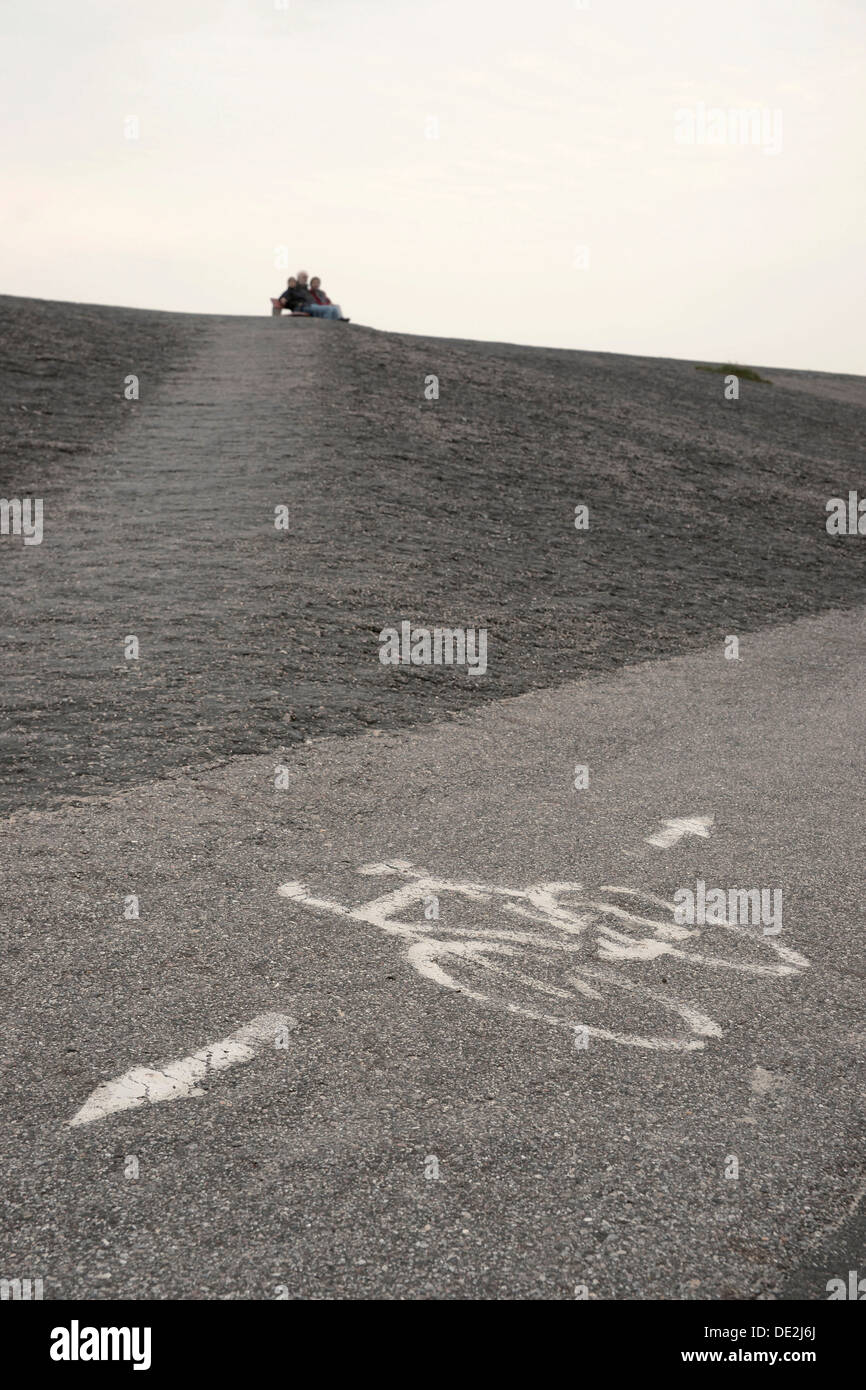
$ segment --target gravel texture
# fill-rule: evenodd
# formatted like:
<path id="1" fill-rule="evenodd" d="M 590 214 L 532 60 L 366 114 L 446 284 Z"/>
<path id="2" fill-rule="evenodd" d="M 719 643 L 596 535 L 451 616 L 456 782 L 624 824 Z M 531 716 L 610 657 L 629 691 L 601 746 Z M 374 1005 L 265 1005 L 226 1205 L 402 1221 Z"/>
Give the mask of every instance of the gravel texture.
<path id="1" fill-rule="evenodd" d="M 825 501 L 858 485 L 866 395 L 863 379 L 759 369 L 776 385 L 742 382 L 739 402 L 724 401 L 722 378 L 684 362 L 414 337 L 308 320 L 198 317 L 3 298 L 3 496 L 43 496 L 46 539 L 37 547 L 3 536 L 0 616 L 7 709 L 0 809 L 54 805 L 161 775 L 177 765 L 265 751 L 306 737 L 412 724 L 570 678 L 677 652 L 863 597 L 866 548 L 859 537 L 831 538 L 825 530 Z M 390 668 L 378 662 L 378 632 L 406 618 L 418 624 L 488 628 L 488 669 L 483 677 L 438 667 Z M 123 400 L 123 379 L 131 371 L 140 377 L 140 401 Z M 574 507 L 590 507 L 589 531 L 574 529 Z M 124 659 L 125 636 L 139 637 L 140 659 Z M 423 397 L 428 374 L 439 376 L 439 400 Z M 289 507 L 289 531 L 273 526 L 277 505 Z"/>

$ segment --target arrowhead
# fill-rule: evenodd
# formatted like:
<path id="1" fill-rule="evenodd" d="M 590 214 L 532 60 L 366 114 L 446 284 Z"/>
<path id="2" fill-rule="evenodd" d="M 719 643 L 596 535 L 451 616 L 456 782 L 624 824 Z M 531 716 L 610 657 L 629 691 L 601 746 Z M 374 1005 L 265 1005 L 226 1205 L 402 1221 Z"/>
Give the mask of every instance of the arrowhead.
<path id="1" fill-rule="evenodd" d="M 668 824 L 682 829 L 683 833 L 696 835 L 708 839 L 710 828 L 714 822 L 714 816 L 705 816 L 703 817 L 686 817 L 667 822 Z"/>
<path id="2" fill-rule="evenodd" d="M 687 835 L 692 835 L 702 838 L 709 838 L 710 828 L 714 822 L 714 816 L 695 816 L 667 819 L 663 824 L 663 828 L 655 834 L 646 838 L 646 842 L 661 848 L 668 848 Z"/>
<path id="3" fill-rule="evenodd" d="M 68 1123 L 72 1126 L 86 1124 L 118 1111 L 180 1098 L 199 1097 L 205 1094 L 199 1084 L 211 1072 L 220 1071 L 250 1060 L 260 1051 L 274 1045 L 277 1032 L 297 1027 L 297 1020 L 289 1016 L 273 1013 L 258 1016 L 229 1037 L 186 1057 L 172 1061 L 159 1069 L 137 1066 L 98 1087 Z"/>

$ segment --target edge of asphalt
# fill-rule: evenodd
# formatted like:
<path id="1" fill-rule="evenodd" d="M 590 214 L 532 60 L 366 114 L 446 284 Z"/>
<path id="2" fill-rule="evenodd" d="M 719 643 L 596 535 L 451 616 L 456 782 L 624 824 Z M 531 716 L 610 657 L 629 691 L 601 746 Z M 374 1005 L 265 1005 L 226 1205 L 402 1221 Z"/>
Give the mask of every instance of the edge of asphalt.
<path id="1" fill-rule="evenodd" d="M 71 812 L 114 806 L 131 796 L 143 797 L 162 788 L 178 791 L 204 773 L 209 775 L 285 755 L 296 765 L 305 766 L 309 759 L 339 748 L 376 745 L 378 751 L 414 740 L 436 741 L 445 730 L 459 729 L 471 734 L 503 716 L 512 731 L 521 723 L 529 726 L 555 711 L 563 701 L 571 701 L 590 691 L 605 695 L 627 692 L 633 695 L 656 688 L 666 675 L 682 680 L 696 668 L 723 660 L 723 635 L 716 642 L 673 657 L 651 658 L 622 666 L 617 671 L 589 675 L 485 703 L 478 710 L 454 712 L 450 717 L 397 727 L 305 738 L 302 743 L 275 745 L 261 752 L 177 765 L 156 779 L 132 784 L 112 793 L 64 798 L 59 805 L 38 811 L 21 808 L 0 819 L 0 829 L 28 821 L 57 819 Z M 821 651 L 827 630 L 836 630 L 844 646 L 858 634 L 866 641 L 866 604 L 857 604 L 750 631 L 744 638 L 752 646 L 759 643 L 761 659 L 779 660 L 785 656 L 783 648 L 795 634 L 806 642 L 815 662 L 826 668 L 826 650 Z"/>

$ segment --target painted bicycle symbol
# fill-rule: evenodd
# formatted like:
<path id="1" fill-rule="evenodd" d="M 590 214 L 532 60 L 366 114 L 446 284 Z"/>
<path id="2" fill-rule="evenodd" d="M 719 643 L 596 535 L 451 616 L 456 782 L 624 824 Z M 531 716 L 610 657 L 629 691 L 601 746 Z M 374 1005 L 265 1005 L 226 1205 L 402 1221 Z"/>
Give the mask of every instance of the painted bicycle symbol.
<path id="1" fill-rule="evenodd" d="M 422 977 L 474 1001 L 619 1044 L 666 1051 L 693 1051 L 706 1047 L 706 1039 L 722 1037 L 722 1028 L 701 1009 L 660 986 L 676 973 L 678 983 L 696 968 L 770 978 L 797 975 L 810 966 L 803 956 L 772 938 L 730 922 L 720 926 L 688 927 L 674 921 L 674 904 L 643 890 L 606 884 L 592 891 L 573 881 L 544 881 L 519 889 L 440 878 L 418 869 L 403 859 L 359 866 L 359 875 L 400 877 L 402 885 L 353 908 L 311 894 L 303 883 L 292 881 L 280 885 L 279 894 L 312 910 L 371 925 L 406 942 L 405 958 Z M 631 1029 L 643 1018 L 649 1031 L 626 1031 L 608 1025 L 624 1013 Z M 434 921 L 426 915 L 454 896 L 461 900 L 459 913 L 450 901 Z M 679 1021 L 671 1033 L 670 1014 Z"/>

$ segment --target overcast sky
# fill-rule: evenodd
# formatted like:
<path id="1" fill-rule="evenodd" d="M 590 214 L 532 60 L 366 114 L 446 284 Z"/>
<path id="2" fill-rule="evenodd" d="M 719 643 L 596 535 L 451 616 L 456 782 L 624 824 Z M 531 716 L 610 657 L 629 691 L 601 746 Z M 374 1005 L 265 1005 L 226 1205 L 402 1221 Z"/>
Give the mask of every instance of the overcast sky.
<path id="1" fill-rule="evenodd" d="M 0 0 L 4 217 L 0 229 L 0 291 L 49 298 L 204 312 L 260 314 L 296 268 L 320 274 L 329 293 L 354 319 L 383 329 L 700 359 L 866 373 L 864 280 L 866 4 L 859 0 L 429 0 Z M 743 110 L 758 111 L 753 143 L 739 143 Z"/>

